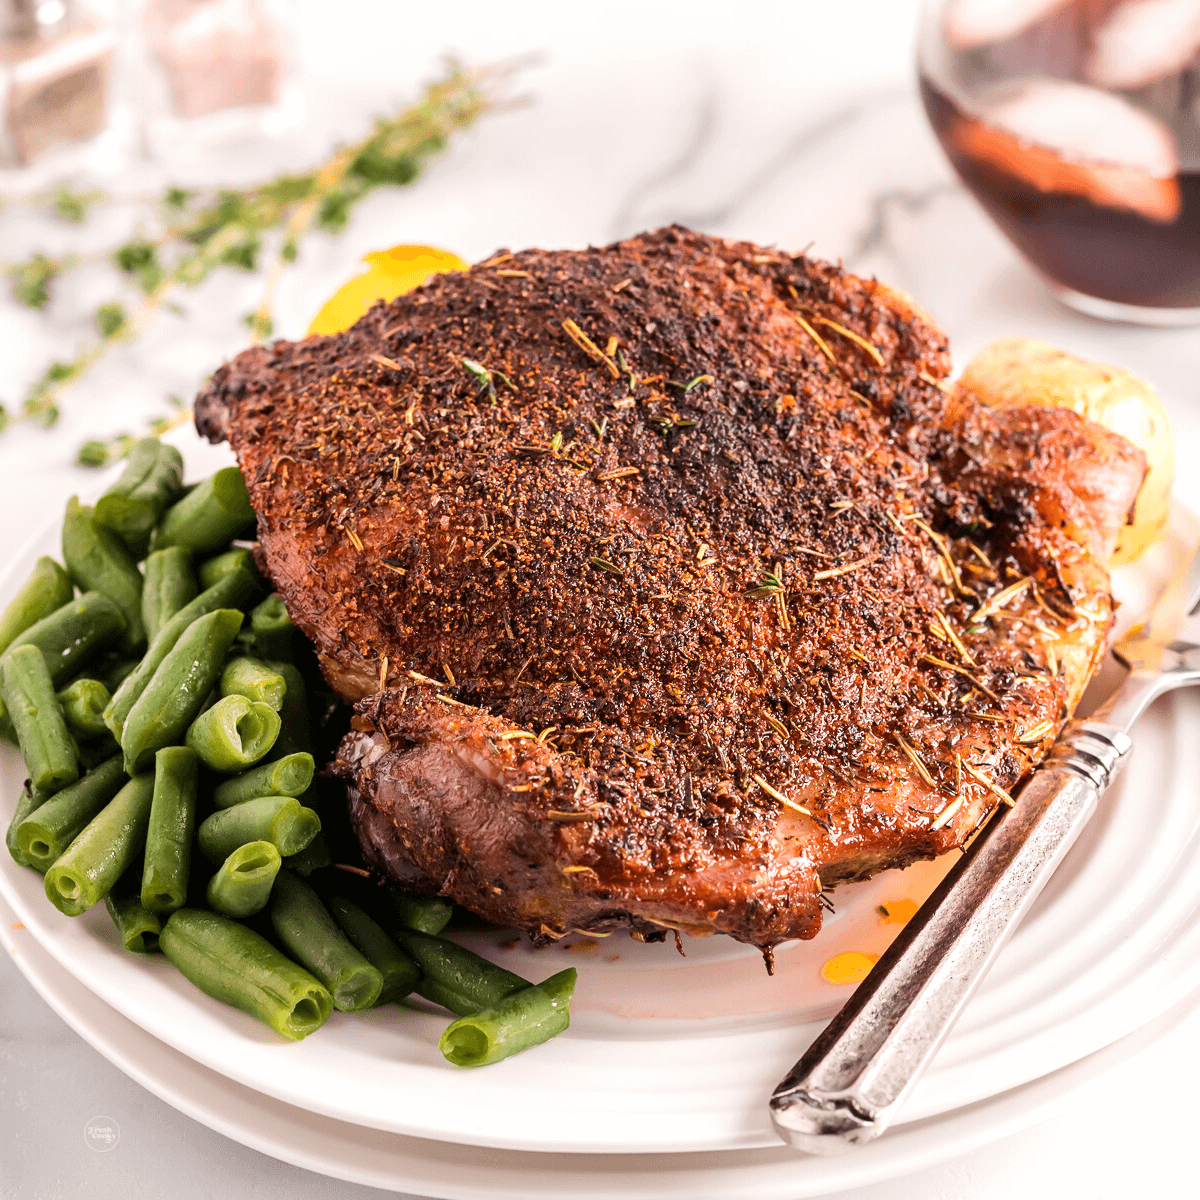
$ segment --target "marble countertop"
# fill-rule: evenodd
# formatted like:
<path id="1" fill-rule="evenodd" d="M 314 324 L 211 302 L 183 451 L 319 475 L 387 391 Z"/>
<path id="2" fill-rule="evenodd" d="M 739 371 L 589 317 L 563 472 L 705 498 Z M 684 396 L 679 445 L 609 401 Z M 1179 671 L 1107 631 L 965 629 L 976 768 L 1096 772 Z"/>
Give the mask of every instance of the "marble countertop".
<path id="1" fill-rule="evenodd" d="M 712 233 L 814 252 L 907 290 L 946 328 L 959 365 L 993 337 L 1035 335 L 1075 353 L 1125 366 L 1156 385 L 1175 424 L 1181 468 L 1176 493 L 1200 509 L 1200 476 L 1187 469 L 1200 446 L 1200 332 L 1110 327 L 1059 307 L 957 183 L 924 122 L 911 67 L 916 7 L 910 0 L 878 0 L 842 7 L 803 2 L 608 4 L 601 9 L 542 4 L 413 6 L 353 0 L 337 7 L 296 0 L 291 27 L 308 114 L 302 125 L 271 145 L 135 166 L 110 184 L 135 193 L 175 180 L 249 179 L 307 161 L 414 92 L 448 50 L 476 63 L 539 50 L 542 60 L 522 77 L 529 103 L 492 117 L 458 140 L 415 187 L 373 195 L 340 238 L 314 236 L 279 294 L 276 328 L 281 337 L 301 334 L 315 308 L 368 250 L 408 241 L 444 246 L 473 261 L 501 248 L 583 246 L 677 220 Z M 70 1032 L 5 959 L 0 964 L 0 1189 L 4 1197 L 141 1196 L 364 1196 L 379 1194 L 286 1167 L 211 1133 L 144 1092 Z M 1200 1018 L 1191 1018 L 1159 1045 L 1086 1091 L 1062 1117 L 967 1157 L 904 1180 L 845 1194 L 859 1200 L 1069 1194 L 1124 1198 L 1135 1188 L 1162 1191 L 1190 1165 L 1188 1133 L 1200 1117 L 1200 1103 L 1175 1068 L 1200 1054 Z M 85 477 L 72 458 L 83 439 L 140 429 L 171 394 L 189 398 L 206 373 L 245 343 L 241 316 L 257 306 L 262 277 L 225 272 L 183 298 L 188 317 L 160 314 L 137 345 L 121 348 L 67 397 L 63 418 L 54 431 L 17 426 L 0 437 L 0 542 L 10 554 Z M 0 297 L 0 399 L 11 404 L 45 363 L 87 336 L 86 314 L 108 295 L 103 273 L 82 271 L 45 314 L 33 314 Z M 68 230 L 13 210 L 0 215 L 0 259 L 63 245 Z M 1113 1099 L 1149 1085 L 1154 1089 L 1155 1149 L 1122 1122 L 1115 1137 Z M 82 1128 L 99 1111 L 119 1120 L 124 1138 L 114 1153 L 97 1157 L 83 1143 Z M 96 237 L 130 225 L 133 214 L 120 209 L 96 222 Z"/>

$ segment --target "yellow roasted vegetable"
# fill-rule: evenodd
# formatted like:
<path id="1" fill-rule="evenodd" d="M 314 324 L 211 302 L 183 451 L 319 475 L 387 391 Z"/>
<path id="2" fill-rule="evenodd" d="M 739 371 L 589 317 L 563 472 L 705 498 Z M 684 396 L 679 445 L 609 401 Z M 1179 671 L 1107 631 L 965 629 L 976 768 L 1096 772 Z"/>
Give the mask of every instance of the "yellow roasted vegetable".
<path id="1" fill-rule="evenodd" d="M 343 285 L 322 307 L 308 329 L 308 334 L 332 334 L 348 328 L 367 312 L 377 300 L 390 300 L 418 286 L 433 274 L 467 269 L 468 264 L 450 252 L 426 246 L 398 245 L 388 250 L 369 253 L 362 260 L 370 265 L 368 270 Z"/>
<path id="2" fill-rule="evenodd" d="M 1168 518 L 1175 463 L 1174 441 L 1168 415 L 1152 386 L 1123 369 L 1078 358 L 1046 343 L 1027 338 L 1008 338 L 992 343 L 979 352 L 962 373 L 960 384 L 990 407 L 1011 407 L 1032 405 L 1067 408 L 1125 437 L 1145 453 L 1150 468 L 1138 496 L 1132 523 L 1123 529 L 1111 564 L 1119 565 L 1133 561 L 1163 533 Z"/>

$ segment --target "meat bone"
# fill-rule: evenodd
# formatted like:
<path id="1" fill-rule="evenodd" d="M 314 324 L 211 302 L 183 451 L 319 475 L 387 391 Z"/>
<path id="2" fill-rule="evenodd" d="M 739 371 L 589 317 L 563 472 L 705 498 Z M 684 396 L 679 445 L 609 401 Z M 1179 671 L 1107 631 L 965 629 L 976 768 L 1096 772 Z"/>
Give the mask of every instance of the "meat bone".
<path id="1" fill-rule="evenodd" d="M 1165 692 L 1200 681 L 1200 552 L 1199 548 L 1156 603 L 1148 620 L 1116 644 L 1113 654 L 1129 671 L 1121 686 L 1090 719 L 1068 721 L 1044 763 L 1023 788 L 1012 808 L 998 811 L 832 1021 L 776 1089 L 770 1100 L 771 1121 L 784 1141 L 813 1154 L 834 1154 L 874 1140 L 890 1125 L 1003 946 L 1072 845 L 1132 750 L 1129 730 L 1150 702 Z"/>

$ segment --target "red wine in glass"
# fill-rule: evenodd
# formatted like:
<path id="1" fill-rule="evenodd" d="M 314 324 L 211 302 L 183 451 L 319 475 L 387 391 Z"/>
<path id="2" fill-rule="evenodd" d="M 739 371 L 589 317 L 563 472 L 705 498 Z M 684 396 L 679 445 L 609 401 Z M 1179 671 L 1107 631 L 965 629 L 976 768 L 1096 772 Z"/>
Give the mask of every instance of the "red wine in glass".
<path id="1" fill-rule="evenodd" d="M 982 28 L 983 45 L 972 43 L 973 30 L 962 31 L 962 18 L 989 8 L 989 0 L 951 0 L 928 15 L 921 55 L 921 95 L 934 131 L 961 179 L 1011 241 L 1065 302 L 1094 315 L 1158 324 L 1200 323 L 1200 1 L 1166 0 L 1167 6 L 1196 9 L 1195 53 L 1181 34 L 1162 45 L 1166 32 L 1161 23 L 1138 43 L 1125 8 L 1145 10 L 1145 0 L 1030 0 L 1023 7 L 1043 10 L 1031 23 L 1014 31 Z"/>

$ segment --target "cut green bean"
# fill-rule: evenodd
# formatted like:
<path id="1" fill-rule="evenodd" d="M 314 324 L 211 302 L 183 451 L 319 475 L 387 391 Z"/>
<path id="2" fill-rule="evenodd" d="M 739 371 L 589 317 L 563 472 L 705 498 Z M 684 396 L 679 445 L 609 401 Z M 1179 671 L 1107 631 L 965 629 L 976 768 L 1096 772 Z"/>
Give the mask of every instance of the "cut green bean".
<path id="1" fill-rule="evenodd" d="M 306 882 L 286 871 L 281 871 L 276 879 L 269 913 L 272 929 L 287 951 L 318 978 L 329 990 L 335 1007 L 342 1011 L 359 1011 L 375 1005 L 383 985 L 382 975 L 340 930 L 314 890 Z"/>
<path id="2" fill-rule="evenodd" d="M 198 593 L 196 577 L 192 568 L 190 551 L 182 547 L 174 546 L 150 553 L 145 562 L 141 610 L 147 638 L 152 642 L 162 628 L 172 617 L 195 599 Z"/>
<path id="3" fill-rule="evenodd" d="M 275 761 L 297 753 L 311 753 L 313 748 L 305 682 L 301 672 L 292 663 L 280 661 L 269 661 L 267 665 L 283 677 L 286 684 L 286 690 L 279 713 L 281 720 L 281 732 L 270 754 L 270 760 Z"/>
<path id="4" fill-rule="evenodd" d="M 55 792 L 78 778 L 79 769 L 76 745 L 67 728 L 61 707 L 56 699 L 49 671 L 41 651 L 35 646 L 27 645 L 10 650 L 0 658 L 0 692 L 15 730 L 28 775 L 36 791 Z"/>
<path id="5" fill-rule="evenodd" d="M 182 636 L 196 620 L 217 610 L 238 608 L 249 596 L 253 588 L 253 582 L 243 574 L 234 573 L 225 577 L 178 612 L 165 624 L 148 649 L 137 669 L 124 680 L 115 692 L 112 703 L 105 714 L 105 720 L 115 737 L 121 742 L 125 724 L 132 709 L 164 660 Z"/>
<path id="6" fill-rule="evenodd" d="M 39 557 L 30 577 L 0 616 L 0 655 L 8 648 L 19 635 L 70 601 L 74 594 L 74 587 L 68 573 L 50 557 Z"/>
<path id="7" fill-rule="evenodd" d="M 235 536 L 249 526 L 255 519 L 243 478 L 237 467 L 227 467 L 219 471 L 186 494 L 163 515 L 154 537 L 154 549 L 172 545 L 183 545 L 196 554 L 205 554 L 222 548 Z"/>
<path id="8" fill-rule="evenodd" d="M 251 611 L 249 628 L 253 638 L 256 654 L 261 658 L 291 661 L 294 653 L 293 634 L 294 628 L 282 598 L 273 594 L 262 601 Z"/>
<path id="9" fill-rule="evenodd" d="M 20 849 L 30 864 L 43 873 L 51 867 L 80 833 L 113 798 L 127 781 L 121 758 L 117 755 L 100 764 L 75 783 L 55 794 L 22 821 L 16 832 Z"/>
<path id="10" fill-rule="evenodd" d="M 266 704 L 277 712 L 281 709 L 287 688 L 285 678 L 259 659 L 245 656 L 239 656 L 230 659 L 223 670 L 219 686 L 222 696 L 241 695 L 254 702 Z"/>
<path id="11" fill-rule="evenodd" d="M 260 761 L 271 748 L 279 735 L 281 722 L 277 712 L 266 704 L 253 702 L 242 695 L 229 695 L 219 700 L 196 718 L 187 731 L 186 742 L 211 769 L 226 772 L 242 770 Z"/>
<path id="12" fill-rule="evenodd" d="M 129 454 L 126 466 L 120 477 L 97 502 L 95 512 L 97 522 L 118 534 L 135 553 L 144 552 L 149 536 L 160 516 L 182 491 L 183 461 L 180 452 L 174 447 L 163 444 L 157 438 L 146 438 L 135 443 Z"/>
<path id="13" fill-rule="evenodd" d="M 376 1003 L 381 1004 L 399 1000 L 411 993 L 420 977 L 420 970 L 416 964 L 366 911 L 343 896 L 334 894 L 327 897 L 326 904 L 330 913 L 345 935 L 354 946 L 381 974 L 383 984 Z"/>
<path id="14" fill-rule="evenodd" d="M 214 790 L 213 799 L 217 808 L 228 808 L 247 800 L 271 796 L 300 796 L 310 787 L 316 769 L 312 755 L 305 753 L 297 753 L 260 765 L 219 783 Z"/>
<path id="15" fill-rule="evenodd" d="M 417 896 L 405 894 L 394 884 L 389 884 L 387 889 L 397 918 L 404 927 L 433 936 L 439 935 L 449 922 L 453 914 L 453 902 L 434 896 Z"/>
<path id="16" fill-rule="evenodd" d="M 492 1007 L 513 993 L 533 986 L 530 982 L 447 940 L 404 929 L 395 930 L 395 938 L 421 969 L 422 977 L 415 990 L 422 996 L 460 1016 L 471 1015 Z"/>
<path id="17" fill-rule="evenodd" d="M 464 1017 L 450 1024 L 440 1037 L 439 1048 L 446 1059 L 457 1066 L 470 1067 L 488 1065 L 547 1041 L 569 1028 L 569 1007 L 576 980 L 576 969 L 568 968 L 538 984 L 514 993 L 484 1011 Z"/>
<path id="18" fill-rule="evenodd" d="M 20 847 L 18 832 L 22 823 L 36 812 L 49 798 L 47 794 L 36 792 L 26 786 L 22 791 L 6 833 L 6 844 L 12 858 L 18 865 L 27 867 L 33 865 Z"/>
<path id="19" fill-rule="evenodd" d="M 35 645 L 42 653 L 52 680 L 56 686 L 79 674 L 89 660 L 123 633 L 126 627 L 125 618 L 115 603 L 104 594 L 92 590 L 69 602 L 19 635 L 10 646 L 11 651 L 26 645 Z"/>
<path id="20" fill-rule="evenodd" d="M 207 902 L 213 910 L 230 917 L 243 918 L 259 912 L 266 906 L 282 862 L 279 850 L 269 841 L 254 841 L 240 846 L 229 855 L 209 880 L 206 893 Z"/>
<path id="21" fill-rule="evenodd" d="M 194 720 L 219 677 L 225 658 L 242 623 L 243 613 L 233 609 L 219 609 L 194 621 L 166 655 L 128 714 L 120 738 L 128 770 L 133 774 L 149 764 L 158 749 L 178 743 Z"/>
<path id="22" fill-rule="evenodd" d="M 307 878 L 314 872 L 330 866 L 332 860 L 323 832 L 318 832 L 311 842 L 300 852 L 287 858 L 284 864 L 289 870 L 302 877 Z"/>
<path id="23" fill-rule="evenodd" d="M 227 574 L 236 571 L 243 571 L 257 582 L 259 578 L 258 571 L 252 555 L 247 549 L 236 548 L 201 562 L 199 569 L 199 578 L 201 587 L 206 589 L 214 585 Z"/>
<path id="24" fill-rule="evenodd" d="M 141 611 L 142 575 L 124 542 L 111 530 L 97 523 L 93 508 L 79 504 L 77 496 L 68 501 L 62 529 L 62 550 L 68 571 L 82 590 L 96 590 L 108 596 L 120 609 L 127 623 L 121 642 L 125 649 L 135 650 L 146 641 Z"/>
<path id="25" fill-rule="evenodd" d="M 140 901 L 148 910 L 167 914 L 185 905 L 188 891 L 192 840 L 196 821 L 198 765 L 196 754 L 186 747 L 172 746 L 159 749 L 155 755 L 154 784 L 140 887 Z"/>
<path id="26" fill-rule="evenodd" d="M 267 940 L 233 919 L 194 908 L 183 908 L 172 914 L 165 925 L 159 943 L 164 954 L 189 981 L 209 996 L 244 1011 L 291 1040 L 300 1040 L 315 1031 L 328 1017 L 332 1007 L 330 994 L 315 977 L 287 958 Z"/>
<path id="27" fill-rule="evenodd" d="M 46 872 L 45 887 L 47 898 L 66 916 L 78 916 L 90 908 L 107 894 L 143 848 L 150 812 L 154 782 L 152 773 L 131 778 L 107 805 L 99 812 Z"/>
<path id="28" fill-rule="evenodd" d="M 109 733 L 103 719 L 103 713 L 112 699 L 108 688 L 97 679 L 79 678 L 55 696 L 61 706 L 68 729 L 79 741 L 86 741 Z"/>
<path id="29" fill-rule="evenodd" d="M 160 949 L 159 941 L 163 925 L 161 917 L 143 906 L 137 894 L 129 894 L 115 897 L 111 891 L 105 898 L 107 910 L 115 925 L 127 950 L 139 953 L 153 952 Z"/>
<path id="30" fill-rule="evenodd" d="M 211 862 L 219 863 L 241 845 L 258 840 L 270 841 L 284 857 L 301 852 L 320 831 L 320 819 L 314 811 L 304 807 L 293 797 L 264 797 L 243 802 L 212 814 L 200 825 L 197 836 L 200 849 Z"/>

